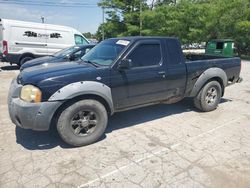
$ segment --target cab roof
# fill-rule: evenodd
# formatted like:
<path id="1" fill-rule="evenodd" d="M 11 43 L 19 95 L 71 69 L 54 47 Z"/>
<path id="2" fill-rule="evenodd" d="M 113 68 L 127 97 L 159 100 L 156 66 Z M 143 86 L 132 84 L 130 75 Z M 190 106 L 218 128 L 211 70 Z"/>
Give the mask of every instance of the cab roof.
<path id="1" fill-rule="evenodd" d="M 146 39 L 175 39 L 179 40 L 178 39 L 177 37 L 170 37 L 156 36 L 129 36 L 127 37 L 121 37 L 113 38 L 111 39 L 126 40 L 131 40 Z"/>

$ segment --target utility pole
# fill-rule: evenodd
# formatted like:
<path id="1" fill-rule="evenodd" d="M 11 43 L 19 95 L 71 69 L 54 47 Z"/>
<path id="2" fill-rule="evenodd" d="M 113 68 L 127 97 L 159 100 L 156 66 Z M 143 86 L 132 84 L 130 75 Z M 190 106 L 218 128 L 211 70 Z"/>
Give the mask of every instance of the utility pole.
<path id="1" fill-rule="evenodd" d="M 41 17 L 42 23 L 44 23 L 44 19 L 45 19 L 42 15 Z"/>
<path id="2" fill-rule="evenodd" d="M 105 38 L 105 32 L 104 28 L 105 16 L 105 9 L 103 5 L 102 10 L 102 40 L 106 39 Z"/>
<path id="3" fill-rule="evenodd" d="M 140 0 L 140 37 L 142 34 L 142 16 L 141 18 L 142 12 L 142 1 L 144 0 Z"/>

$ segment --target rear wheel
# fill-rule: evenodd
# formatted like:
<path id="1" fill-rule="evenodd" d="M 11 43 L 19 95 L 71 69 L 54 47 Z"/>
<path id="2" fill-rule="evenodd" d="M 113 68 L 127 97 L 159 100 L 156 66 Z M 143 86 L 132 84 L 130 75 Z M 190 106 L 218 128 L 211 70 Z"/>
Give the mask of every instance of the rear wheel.
<path id="1" fill-rule="evenodd" d="M 21 66 L 28 61 L 33 60 L 31 59 L 35 59 L 34 58 L 30 56 L 27 56 L 23 57 L 20 61 L 19 66 Z"/>
<path id="2" fill-rule="evenodd" d="M 211 111 L 216 109 L 221 99 L 222 93 L 222 89 L 220 83 L 216 81 L 211 81 L 205 85 L 194 99 L 194 103 L 195 107 L 202 111 L 206 112 Z"/>
<path id="3" fill-rule="evenodd" d="M 81 100 L 71 105 L 65 109 L 63 111 L 58 118 L 57 127 L 58 132 L 62 139 L 67 143 L 74 146 L 82 146 L 90 144 L 95 142 L 103 135 L 107 125 L 108 119 L 107 111 L 103 105 L 99 102 L 95 100 Z"/>

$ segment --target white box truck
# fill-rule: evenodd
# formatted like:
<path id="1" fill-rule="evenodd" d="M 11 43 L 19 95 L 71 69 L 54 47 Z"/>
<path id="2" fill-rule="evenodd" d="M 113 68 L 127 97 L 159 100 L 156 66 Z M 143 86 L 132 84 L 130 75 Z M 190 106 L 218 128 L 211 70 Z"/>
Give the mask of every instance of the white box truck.
<path id="1" fill-rule="evenodd" d="M 50 55 L 60 50 L 73 45 L 77 45 L 88 44 L 89 42 L 80 32 L 73 28 L 64 26 L 38 23 L 19 21 L 6 19 L 0 19 L 0 60 L 3 61 L 9 62 L 12 64 L 22 65 L 25 62 L 34 58 L 43 56 Z"/>

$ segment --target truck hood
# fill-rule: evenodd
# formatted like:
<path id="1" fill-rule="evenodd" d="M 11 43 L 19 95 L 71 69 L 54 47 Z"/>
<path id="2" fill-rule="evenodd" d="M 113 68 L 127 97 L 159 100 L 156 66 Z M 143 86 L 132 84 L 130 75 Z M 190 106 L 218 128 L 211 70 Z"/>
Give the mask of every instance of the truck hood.
<path id="1" fill-rule="evenodd" d="M 18 78 L 20 83 L 23 85 L 27 84 L 31 84 L 39 86 L 43 83 L 46 84 L 49 82 L 57 82 L 55 83 L 62 82 L 59 84 L 71 83 L 75 81 L 85 80 L 84 79 L 85 75 L 89 74 L 91 72 L 97 68 L 91 64 L 85 63 L 82 61 L 78 61 L 76 62 L 71 62 L 49 63 L 43 63 L 43 64 L 26 68 L 20 73 Z"/>
<path id="2" fill-rule="evenodd" d="M 24 70 L 26 68 L 39 65 L 44 64 L 42 63 L 47 63 L 56 62 L 60 60 L 60 58 L 51 56 L 44 56 L 46 57 L 42 57 L 31 60 L 25 63 L 20 67 L 20 71 Z"/>

